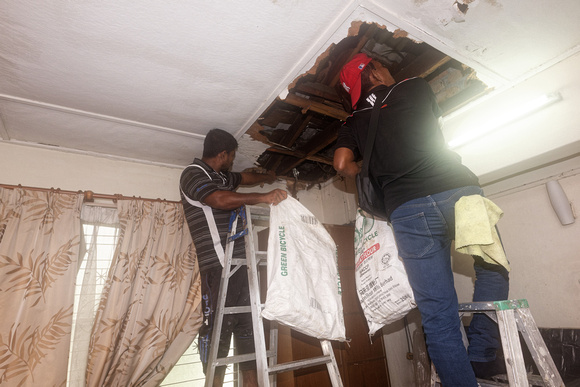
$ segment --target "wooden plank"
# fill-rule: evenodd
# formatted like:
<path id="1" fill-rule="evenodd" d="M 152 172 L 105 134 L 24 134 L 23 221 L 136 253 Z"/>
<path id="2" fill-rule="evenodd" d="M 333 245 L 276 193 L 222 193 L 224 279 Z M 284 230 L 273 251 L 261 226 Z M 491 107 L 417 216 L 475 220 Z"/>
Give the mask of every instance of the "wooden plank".
<path id="1" fill-rule="evenodd" d="M 333 160 L 325 157 L 313 155 L 308 155 L 304 153 L 299 151 L 289 150 L 278 148 L 273 147 L 266 149 L 266 151 L 280 154 L 288 156 L 292 156 L 297 158 L 325 164 L 329 165 L 333 165 Z"/>
<path id="2" fill-rule="evenodd" d="M 291 124 L 295 120 L 297 116 L 300 116 L 300 112 L 288 110 L 288 109 L 279 108 L 271 111 L 258 121 L 263 126 L 271 127 L 272 128 L 276 128 L 279 123 L 286 124 Z"/>
<path id="3" fill-rule="evenodd" d="M 329 86 L 320 83 L 310 82 L 305 82 L 300 84 L 299 84 L 294 88 L 293 92 L 299 92 L 311 95 L 316 96 L 323 99 L 335 102 L 340 103 L 340 98 L 335 89 Z"/>
<path id="4" fill-rule="evenodd" d="M 397 73 L 393 75 L 396 82 L 412 77 L 425 77 L 450 60 L 450 57 L 432 48 L 429 48 L 414 61 Z"/>
<path id="5" fill-rule="evenodd" d="M 339 127 L 342 125 L 342 121 L 336 121 L 327 127 L 328 128 L 314 137 L 308 142 L 307 147 L 300 150 L 305 152 L 307 156 L 311 156 L 315 154 L 336 140 L 338 132 Z M 285 166 L 283 168 L 279 173 L 280 175 L 284 175 L 294 168 L 301 164 L 305 158 L 299 158 L 295 162 Z"/>
<path id="6" fill-rule="evenodd" d="M 291 93 L 283 101 L 287 103 L 301 108 L 305 111 L 311 111 L 315 112 L 343 121 L 349 116 L 349 113 L 341 109 L 334 108 L 319 102 L 312 101 L 306 98 L 303 98 Z"/>
<path id="7" fill-rule="evenodd" d="M 300 136 L 306 128 L 313 117 L 314 114 L 310 113 L 305 116 L 301 115 L 297 118 L 287 130 L 286 133 L 280 142 L 282 146 L 292 147 L 296 141 Z"/>

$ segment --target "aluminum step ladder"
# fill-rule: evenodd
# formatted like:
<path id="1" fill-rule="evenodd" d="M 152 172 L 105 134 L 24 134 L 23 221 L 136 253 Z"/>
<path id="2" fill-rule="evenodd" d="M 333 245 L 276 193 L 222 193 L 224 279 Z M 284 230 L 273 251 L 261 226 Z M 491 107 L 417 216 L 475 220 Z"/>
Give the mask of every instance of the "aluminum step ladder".
<path id="1" fill-rule="evenodd" d="M 267 251 L 256 251 L 254 231 L 254 223 L 269 222 L 270 209 L 266 207 L 254 206 L 243 206 L 232 218 L 225 251 L 224 265 L 218 297 L 218 302 L 212 335 L 212 344 L 209 352 L 205 387 L 211 387 L 215 376 L 216 367 L 231 364 L 252 360 L 256 361 L 257 378 L 259 387 L 276 387 L 276 374 L 284 372 L 326 364 L 332 387 L 339 387 L 343 386 L 335 356 L 330 341 L 321 339 L 322 356 L 278 364 L 277 359 L 277 343 L 278 339 L 277 324 L 273 320 L 270 324 L 270 348 L 266 349 L 265 333 L 261 313 L 263 306 L 260 301 L 259 266 L 266 264 Z M 218 343 L 225 314 L 247 313 L 251 311 L 255 346 L 255 353 L 231 356 L 217 359 L 218 346 L 213 343 Z M 250 306 L 234 307 L 225 307 L 229 278 L 243 266 L 247 267 L 249 289 L 250 295 Z M 241 237 L 245 237 L 246 259 L 233 259 L 233 241 Z M 238 219 L 244 222 L 243 232 L 236 233 Z"/>
<path id="2" fill-rule="evenodd" d="M 499 377 L 496 381 L 478 380 L 480 386 L 504 386 L 508 385 L 514 387 L 542 386 L 551 387 L 565 387 L 560 375 L 531 314 L 526 298 L 517 300 L 509 300 L 489 302 L 476 302 L 459 304 L 459 311 L 461 316 L 466 313 L 484 313 L 498 324 L 501 342 L 505 360 L 507 374 L 505 378 Z M 522 349 L 518 332 L 521 334 L 531 354 L 540 375 L 528 375 L 526 371 Z M 440 384 L 435 370 L 432 364 L 431 369 L 431 386 Z M 465 343 L 466 341 L 465 332 L 463 332 Z"/>

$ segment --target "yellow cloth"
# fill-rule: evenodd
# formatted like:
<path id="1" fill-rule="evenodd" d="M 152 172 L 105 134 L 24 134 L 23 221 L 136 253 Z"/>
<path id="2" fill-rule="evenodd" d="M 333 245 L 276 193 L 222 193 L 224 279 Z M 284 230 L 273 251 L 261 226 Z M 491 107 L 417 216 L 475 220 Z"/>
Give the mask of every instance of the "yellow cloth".
<path id="1" fill-rule="evenodd" d="M 481 257 L 485 261 L 491 264 L 498 264 L 503 266 L 510 272 L 510 267 L 497 232 L 495 226 L 503 214 L 503 211 L 494 203 L 490 200 L 479 195 L 465 196 L 458 200 L 455 206 L 455 220 L 456 224 L 455 247 L 457 251 L 464 254 L 475 255 Z"/>

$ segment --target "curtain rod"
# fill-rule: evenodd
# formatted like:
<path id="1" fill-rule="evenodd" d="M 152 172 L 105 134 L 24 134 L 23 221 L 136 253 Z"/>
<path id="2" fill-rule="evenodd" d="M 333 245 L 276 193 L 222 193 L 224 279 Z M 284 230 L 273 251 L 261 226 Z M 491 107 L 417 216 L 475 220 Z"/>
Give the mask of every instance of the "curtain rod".
<path id="1" fill-rule="evenodd" d="M 147 201 L 157 202 L 174 203 L 182 203 L 178 201 L 172 201 L 164 199 L 156 198 L 158 199 L 145 198 L 133 196 L 124 196 L 120 194 L 103 194 L 95 193 L 89 190 L 85 191 L 80 190 L 78 191 L 71 191 L 52 188 L 28 187 L 20 185 L 14 185 L 0 184 L 0 187 L 11 189 L 15 189 L 19 188 L 37 191 L 52 191 L 64 193 L 75 194 L 83 194 L 84 196 L 83 202 L 90 203 L 94 202 L 94 199 L 108 199 L 116 202 L 119 200 L 126 200 L 137 199 Z"/>

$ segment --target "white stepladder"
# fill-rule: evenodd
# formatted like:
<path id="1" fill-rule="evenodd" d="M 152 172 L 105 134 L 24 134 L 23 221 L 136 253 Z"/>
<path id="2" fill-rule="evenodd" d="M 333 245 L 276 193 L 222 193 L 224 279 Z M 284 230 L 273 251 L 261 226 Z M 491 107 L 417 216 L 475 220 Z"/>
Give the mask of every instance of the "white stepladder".
<path id="1" fill-rule="evenodd" d="M 343 387 L 335 357 L 330 341 L 321 340 L 322 356 L 278 364 L 277 359 L 277 342 L 278 338 L 277 325 L 273 320 L 270 324 L 269 350 L 266 346 L 263 320 L 261 316 L 262 306 L 260 301 L 259 266 L 266 263 L 266 251 L 256 251 L 253 221 L 268 221 L 270 209 L 266 207 L 252 206 L 243 206 L 230 222 L 230 230 L 225 251 L 224 265 L 218 297 L 218 304 L 216 308 L 207 368 L 205 387 L 212 387 L 216 367 L 231 364 L 243 362 L 255 359 L 257 372 L 258 386 L 263 387 L 276 387 L 276 374 L 284 372 L 326 364 L 329 376 L 333 387 Z M 217 358 L 218 343 L 225 314 L 247 313 L 251 311 L 255 346 L 255 353 L 231 356 L 223 358 Z M 229 278 L 243 266 L 247 267 L 250 298 L 250 306 L 225 307 Z M 233 241 L 241 237 L 245 237 L 246 259 L 233 259 Z M 236 234 L 238 218 L 244 222 L 243 232 Z"/>
<path id="2" fill-rule="evenodd" d="M 461 315 L 468 313 L 484 313 L 498 324 L 506 366 L 508 385 L 514 387 L 542 386 L 551 387 L 565 387 L 558 371 L 532 316 L 526 298 L 517 300 L 510 300 L 487 302 L 476 302 L 459 304 L 459 311 Z M 527 375 L 519 334 L 521 334 L 534 361 L 540 375 Z M 507 385 L 499 381 L 478 380 L 480 386 L 502 386 Z M 435 386 L 438 381 L 434 367 L 432 366 L 431 386 Z"/>

